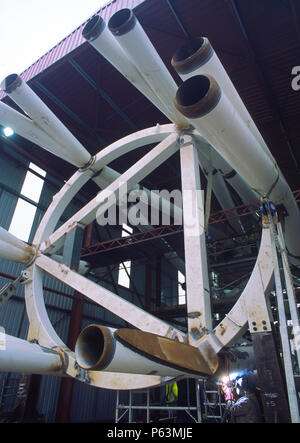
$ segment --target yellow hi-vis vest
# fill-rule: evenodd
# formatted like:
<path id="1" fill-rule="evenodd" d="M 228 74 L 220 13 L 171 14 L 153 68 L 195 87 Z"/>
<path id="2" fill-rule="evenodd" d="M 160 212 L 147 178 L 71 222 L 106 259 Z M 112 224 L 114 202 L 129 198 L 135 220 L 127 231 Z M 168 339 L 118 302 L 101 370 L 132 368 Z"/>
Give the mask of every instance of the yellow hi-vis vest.
<path id="1" fill-rule="evenodd" d="M 166 385 L 166 402 L 168 403 L 172 403 L 178 400 L 178 386 L 176 382 L 169 384 Z"/>

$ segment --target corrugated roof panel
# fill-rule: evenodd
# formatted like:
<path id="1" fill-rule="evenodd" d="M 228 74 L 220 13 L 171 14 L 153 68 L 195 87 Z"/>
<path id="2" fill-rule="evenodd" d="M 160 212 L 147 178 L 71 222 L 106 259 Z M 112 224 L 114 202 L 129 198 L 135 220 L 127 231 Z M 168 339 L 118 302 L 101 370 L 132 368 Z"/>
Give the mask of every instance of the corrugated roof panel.
<path id="1" fill-rule="evenodd" d="M 28 68 L 20 76 L 27 82 L 31 79 L 51 66 L 65 56 L 86 42 L 82 35 L 82 31 L 88 19 L 83 24 L 78 27 L 70 34 Z M 146 0 L 113 0 L 111 3 L 100 9 L 97 13 L 107 22 L 114 13 L 119 10 L 125 8 L 133 9 Z M 0 99 L 6 95 L 1 91 L 0 91 Z"/>

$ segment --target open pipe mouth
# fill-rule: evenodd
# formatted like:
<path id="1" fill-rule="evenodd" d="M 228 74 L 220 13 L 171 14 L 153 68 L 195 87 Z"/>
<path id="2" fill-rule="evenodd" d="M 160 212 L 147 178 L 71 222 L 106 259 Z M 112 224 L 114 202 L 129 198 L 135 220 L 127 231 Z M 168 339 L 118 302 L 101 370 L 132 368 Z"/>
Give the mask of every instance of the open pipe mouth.
<path id="1" fill-rule="evenodd" d="M 22 80 L 20 76 L 17 74 L 12 74 L 8 76 L 2 81 L 0 86 L 2 90 L 3 90 L 8 93 L 10 93 L 12 92 L 18 87 L 22 84 Z"/>
<path id="2" fill-rule="evenodd" d="M 189 118 L 198 118 L 208 114 L 211 110 L 215 108 L 219 101 L 221 96 L 221 90 L 215 79 L 211 76 L 198 75 L 190 78 L 181 84 L 177 91 L 174 101 L 175 107 L 185 116 Z"/>
<path id="3" fill-rule="evenodd" d="M 201 66 L 205 64 L 213 55 L 214 51 L 208 39 L 203 37 L 198 37 L 192 39 L 185 44 L 176 51 L 171 61 L 171 63 L 175 70 L 179 73 L 187 73 L 191 72 Z"/>
<path id="4" fill-rule="evenodd" d="M 88 21 L 84 28 L 83 27 L 82 35 L 86 40 L 91 41 L 95 40 L 101 34 L 105 27 L 105 23 L 103 19 L 98 15 L 95 15 Z"/>
<path id="5" fill-rule="evenodd" d="M 98 370 L 103 369 L 110 363 L 114 349 L 114 343 L 110 330 L 103 326 L 92 324 L 83 329 L 78 337 L 75 348 L 76 360 L 80 367 L 90 370 Z"/>
<path id="6" fill-rule="evenodd" d="M 112 34 L 118 36 L 123 35 L 129 32 L 135 26 L 136 22 L 136 18 L 132 11 L 133 10 L 127 9 L 129 8 L 124 8 L 115 13 L 110 19 L 108 23 L 108 27 Z"/>

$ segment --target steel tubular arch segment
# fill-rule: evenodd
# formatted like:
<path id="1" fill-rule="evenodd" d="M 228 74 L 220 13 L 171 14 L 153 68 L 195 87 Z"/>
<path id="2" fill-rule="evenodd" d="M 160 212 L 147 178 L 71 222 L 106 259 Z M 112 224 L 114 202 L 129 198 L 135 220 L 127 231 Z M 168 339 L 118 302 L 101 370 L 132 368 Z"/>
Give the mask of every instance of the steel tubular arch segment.
<path id="1" fill-rule="evenodd" d="M 176 126 L 173 124 L 167 124 L 163 125 L 157 125 L 154 127 L 148 128 L 131 134 L 113 143 L 99 152 L 95 157 L 95 162 L 92 168 L 98 171 L 105 166 L 121 156 L 130 152 L 135 149 L 145 145 L 153 143 L 160 142 L 172 133 L 176 133 Z"/>
<path id="2" fill-rule="evenodd" d="M 51 235 L 61 216 L 65 208 L 79 191 L 98 171 L 118 157 L 121 153 L 124 154 L 147 144 L 160 142 L 173 132 L 177 132 L 175 126 L 171 124 L 152 127 L 127 136 L 120 140 L 108 146 L 96 154 L 94 164 L 88 169 L 84 171 L 78 171 L 71 177 L 54 197 L 52 202 L 44 216 L 37 230 L 33 241 L 33 245 L 39 245 L 47 239 Z"/>
<path id="3" fill-rule="evenodd" d="M 68 350 L 68 348 L 58 336 L 49 319 L 44 300 L 43 293 L 43 271 L 34 264 L 28 269 L 30 275 L 28 284 L 25 285 L 25 298 L 26 308 L 29 320 L 28 341 L 36 340 L 41 345 L 50 348 L 57 347 L 64 350 Z"/>
<path id="4" fill-rule="evenodd" d="M 150 375 L 134 374 L 110 373 L 109 372 L 89 371 L 90 384 L 102 388 L 109 389 L 128 390 L 143 389 L 156 386 L 160 386 L 163 382 L 163 377 Z"/>
<path id="5" fill-rule="evenodd" d="M 64 236 L 75 224 L 87 225 L 95 220 L 96 216 L 102 213 L 107 209 L 107 205 L 100 206 L 107 198 L 112 206 L 115 200 L 110 197 L 117 197 L 118 191 L 123 193 L 126 185 L 126 194 L 134 186 L 179 149 L 179 145 L 177 142 L 177 134 L 171 134 L 157 145 L 147 154 L 125 172 L 108 187 L 99 194 L 52 234 L 50 236 L 45 243 L 41 245 L 40 249 L 43 253 L 51 251 L 53 253 L 61 247 L 63 242 Z"/>
<path id="6" fill-rule="evenodd" d="M 264 292 L 268 290 L 272 280 L 274 266 L 271 251 L 271 241 L 269 229 L 264 228 L 262 232 L 262 236 L 260 248 L 256 263 L 249 280 L 241 295 L 229 313 L 215 328 L 212 333 L 206 336 L 204 340 L 199 343 L 199 349 L 206 346 L 209 341 L 216 353 L 220 352 L 225 346 L 229 346 L 245 332 L 249 319 L 254 318 L 250 308 L 257 297 L 256 291 L 260 291 L 261 298 Z M 267 318 L 267 327 L 270 321 Z"/>

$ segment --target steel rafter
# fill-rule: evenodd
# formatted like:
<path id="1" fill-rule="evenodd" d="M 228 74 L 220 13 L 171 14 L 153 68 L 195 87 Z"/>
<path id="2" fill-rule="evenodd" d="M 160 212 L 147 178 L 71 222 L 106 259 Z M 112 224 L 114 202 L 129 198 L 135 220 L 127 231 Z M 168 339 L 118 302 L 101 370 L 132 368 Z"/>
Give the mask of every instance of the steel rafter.
<path id="1" fill-rule="evenodd" d="M 125 237 L 117 238 L 94 244 L 89 247 L 83 249 L 81 258 L 87 258 L 94 255 L 118 249 L 124 247 L 133 246 L 137 244 L 176 234 L 183 233 L 183 225 L 163 225 L 147 231 L 131 234 Z M 209 220 L 209 224 L 214 224 L 231 220 L 237 218 L 256 213 L 259 209 L 259 201 L 250 203 L 211 213 Z M 293 191 L 293 193 L 298 204 L 300 201 L 300 190 Z"/>
<path id="2" fill-rule="evenodd" d="M 123 247 L 133 246 L 137 244 L 167 236 L 173 235 L 184 231 L 182 225 L 168 225 L 166 226 L 161 226 L 144 232 L 140 232 L 123 237 L 105 241 L 92 245 L 88 248 L 83 249 L 83 253 L 81 257 L 87 257 L 104 252 L 110 251 L 116 249 Z"/>

